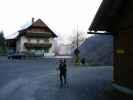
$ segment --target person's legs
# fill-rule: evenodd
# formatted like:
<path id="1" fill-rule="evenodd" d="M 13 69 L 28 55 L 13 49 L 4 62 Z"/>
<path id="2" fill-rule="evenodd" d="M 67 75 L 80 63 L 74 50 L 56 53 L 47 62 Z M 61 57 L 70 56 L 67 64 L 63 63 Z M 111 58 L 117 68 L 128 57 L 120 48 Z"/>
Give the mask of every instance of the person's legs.
<path id="1" fill-rule="evenodd" d="M 65 86 L 67 82 L 67 77 L 66 73 L 67 72 L 63 73 L 64 82 Z"/>
<path id="2" fill-rule="evenodd" d="M 63 74 L 61 72 L 60 75 L 60 86 L 63 87 L 63 79 L 62 78 Z"/>

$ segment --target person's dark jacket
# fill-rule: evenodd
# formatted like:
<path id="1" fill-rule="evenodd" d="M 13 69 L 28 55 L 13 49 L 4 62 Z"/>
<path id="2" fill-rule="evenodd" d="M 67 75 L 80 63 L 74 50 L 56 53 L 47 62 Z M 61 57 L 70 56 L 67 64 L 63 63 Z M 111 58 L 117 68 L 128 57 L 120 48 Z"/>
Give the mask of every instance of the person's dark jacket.
<path id="1" fill-rule="evenodd" d="M 59 69 L 61 73 L 65 73 L 67 71 L 66 67 L 68 66 L 64 63 L 62 63 L 59 65 Z"/>

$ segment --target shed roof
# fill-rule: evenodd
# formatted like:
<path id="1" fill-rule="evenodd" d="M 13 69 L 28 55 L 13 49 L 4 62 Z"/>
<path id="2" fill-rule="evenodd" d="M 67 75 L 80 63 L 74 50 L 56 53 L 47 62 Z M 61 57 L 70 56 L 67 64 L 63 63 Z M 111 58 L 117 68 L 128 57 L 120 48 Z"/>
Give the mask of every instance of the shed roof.
<path id="1" fill-rule="evenodd" d="M 127 28 L 131 28 L 133 25 L 132 19 L 133 17 L 133 0 L 103 0 L 100 6 L 92 23 L 90 27 L 89 28 L 90 31 L 102 31 L 115 32 L 127 29 Z"/>

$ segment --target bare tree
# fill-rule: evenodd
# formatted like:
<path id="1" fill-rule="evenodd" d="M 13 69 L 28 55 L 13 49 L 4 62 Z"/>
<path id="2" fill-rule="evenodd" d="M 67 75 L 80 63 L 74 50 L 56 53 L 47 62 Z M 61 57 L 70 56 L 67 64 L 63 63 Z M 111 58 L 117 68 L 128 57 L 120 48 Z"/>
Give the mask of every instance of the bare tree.
<path id="1" fill-rule="evenodd" d="M 71 45 L 72 49 L 76 49 L 77 48 L 86 40 L 87 36 L 88 35 L 83 32 L 79 31 L 77 32 L 76 32 L 68 39 L 71 41 Z"/>

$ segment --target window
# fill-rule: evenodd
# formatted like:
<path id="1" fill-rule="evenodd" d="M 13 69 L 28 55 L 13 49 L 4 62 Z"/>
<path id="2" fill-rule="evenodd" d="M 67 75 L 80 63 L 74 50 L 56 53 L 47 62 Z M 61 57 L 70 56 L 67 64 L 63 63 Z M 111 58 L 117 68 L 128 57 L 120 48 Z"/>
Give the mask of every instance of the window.
<path id="1" fill-rule="evenodd" d="M 31 41 L 31 39 L 29 37 L 28 40 L 29 44 Z"/>
<path id="2" fill-rule="evenodd" d="M 44 49 L 44 52 L 47 53 L 50 51 L 48 49 Z"/>
<path id="3" fill-rule="evenodd" d="M 50 42 L 49 41 L 48 39 L 44 39 L 44 43 L 46 42 Z"/>
<path id="4" fill-rule="evenodd" d="M 39 41 L 41 40 L 37 39 L 37 43 L 39 43 Z"/>

